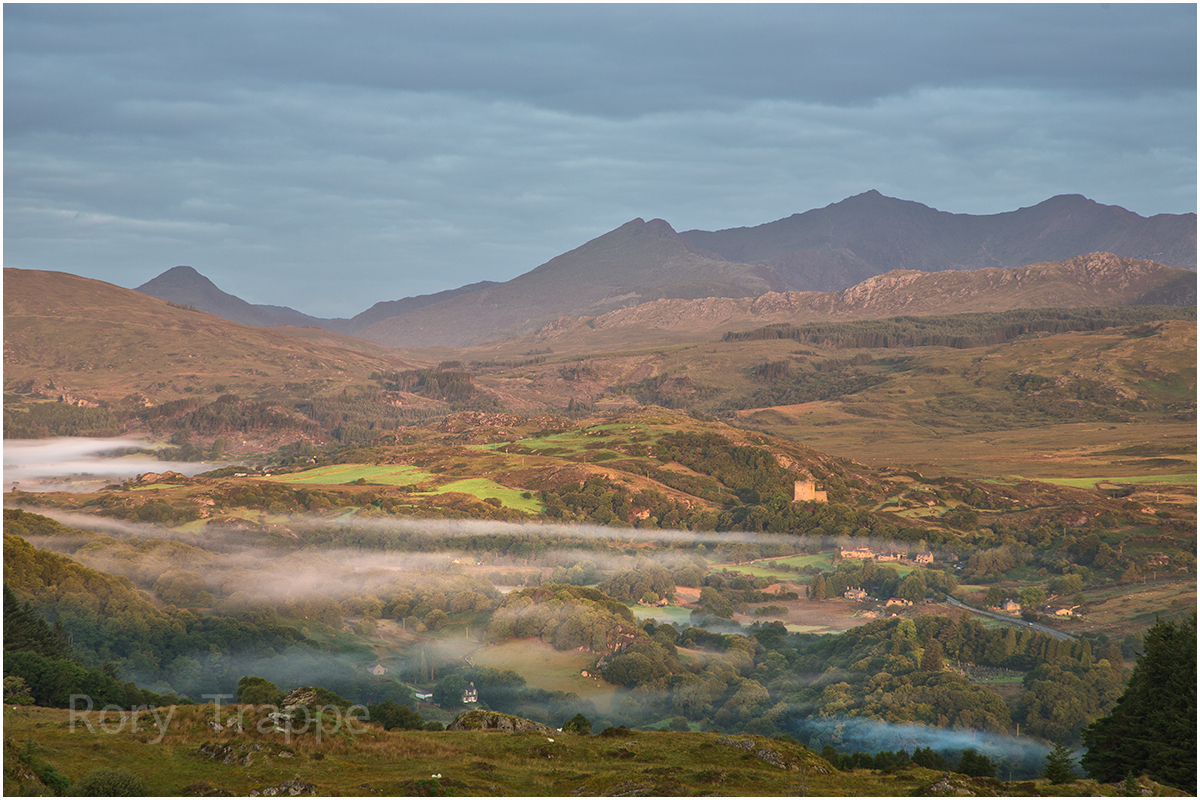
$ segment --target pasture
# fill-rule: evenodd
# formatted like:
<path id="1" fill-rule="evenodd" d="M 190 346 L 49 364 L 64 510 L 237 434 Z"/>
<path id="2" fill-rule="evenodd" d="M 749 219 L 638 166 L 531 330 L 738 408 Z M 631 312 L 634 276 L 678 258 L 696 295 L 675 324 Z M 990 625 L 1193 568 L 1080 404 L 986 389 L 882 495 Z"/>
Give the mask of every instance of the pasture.
<path id="1" fill-rule="evenodd" d="M 534 498 L 525 498 L 521 490 L 504 486 L 486 478 L 473 478 L 454 481 L 439 486 L 431 492 L 435 494 L 442 494 L 456 492 L 472 495 L 482 500 L 493 498 L 498 499 L 505 506 L 529 514 L 538 514 L 543 510 L 540 502 Z"/>
<path id="2" fill-rule="evenodd" d="M 592 701 L 600 714 L 611 714 L 620 688 L 597 678 L 584 677 L 581 672 L 585 670 L 591 671 L 597 658 L 596 654 L 581 650 L 557 651 L 551 645 L 535 639 L 522 639 L 489 645 L 472 653 L 468 660 L 474 665 L 490 667 L 500 670 L 512 670 L 524 677 L 529 687 L 552 691 L 574 692 L 582 698 Z"/>
<path id="3" fill-rule="evenodd" d="M 311 485 L 339 485 L 354 484 L 361 480 L 366 484 L 373 485 L 400 486 L 417 484 L 431 480 L 435 477 L 430 473 L 416 467 L 407 465 L 376 465 L 343 464 L 320 467 L 296 473 L 272 476 L 268 480 L 285 483 L 297 483 Z"/>

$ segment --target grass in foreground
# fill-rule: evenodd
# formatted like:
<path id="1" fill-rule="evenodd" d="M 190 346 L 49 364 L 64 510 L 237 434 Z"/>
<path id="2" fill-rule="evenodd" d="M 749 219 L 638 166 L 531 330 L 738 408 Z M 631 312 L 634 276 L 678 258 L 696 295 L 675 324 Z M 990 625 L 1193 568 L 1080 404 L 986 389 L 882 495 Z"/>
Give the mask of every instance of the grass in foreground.
<path id="1" fill-rule="evenodd" d="M 286 735 L 247 724 L 244 732 L 212 729 L 213 705 L 177 707 L 161 739 L 148 714 L 143 712 L 138 731 L 114 713 L 106 717 L 107 733 L 93 713 L 91 731 L 77 721 L 72 731 L 70 710 L 5 706 L 4 794 L 43 793 L 47 790 L 16 757 L 23 742 L 37 741 L 40 758 L 76 784 L 95 769 L 121 768 L 145 777 L 151 796 L 245 795 L 291 784 L 323 795 L 394 796 L 432 795 L 491 796 L 651 795 L 776 796 L 806 794 L 834 796 L 896 796 L 937 792 L 980 795 L 1116 795 L 1121 787 L 1084 781 L 1053 787 L 1043 780 L 1007 783 L 993 779 L 971 778 L 911 766 L 890 776 L 871 770 L 836 771 L 828 762 L 801 746 L 753 736 L 614 730 L 605 735 L 474 732 L 388 732 L 366 724 L 358 734 L 327 733 L 318 741 L 313 733 Z M 1143 781 L 1152 794 L 1183 796 L 1180 792 Z M 221 718 L 226 722 L 238 709 L 223 705 Z"/>

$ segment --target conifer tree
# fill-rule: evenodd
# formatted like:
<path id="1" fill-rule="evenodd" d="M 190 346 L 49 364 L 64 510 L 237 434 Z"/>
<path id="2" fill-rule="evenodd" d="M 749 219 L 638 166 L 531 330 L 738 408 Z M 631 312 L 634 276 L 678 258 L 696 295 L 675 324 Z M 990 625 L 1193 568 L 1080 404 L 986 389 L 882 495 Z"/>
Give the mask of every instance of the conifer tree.
<path id="1" fill-rule="evenodd" d="M 1049 780 L 1052 785 L 1060 785 L 1073 781 L 1078 777 L 1073 768 L 1075 761 L 1075 757 L 1072 749 L 1059 741 L 1054 746 L 1052 750 L 1046 757 L 1046 765 L 1043 771 L 1043 777 Z"/>
<path id="2" fill-rule="evenodd" d="M 920 667 L 923 672 L 937 673 L 943 671 L 943 652 L 940 644 L 937 639 L 932 639 L 926 646 L 922 655 L 920 663 Z"/>
<path id="3" fill-rule="evenodd" d="M 1194 613 L 1189 619 L 1175 622 L 1158 621 L 1146 632 L 1143 653 L 1138 659 L 1126 689 L 1109 716 L 1099 719 L 1082 731 L 1082 741 L 1088 750 L 1080 763 L 1092 778 L 1109 783 L 1120 781 L 1131 772 L 1186 791 L 1195 793 L 1197 752 L 1196 705 L 1197 658 L 1196 617 Z"/>

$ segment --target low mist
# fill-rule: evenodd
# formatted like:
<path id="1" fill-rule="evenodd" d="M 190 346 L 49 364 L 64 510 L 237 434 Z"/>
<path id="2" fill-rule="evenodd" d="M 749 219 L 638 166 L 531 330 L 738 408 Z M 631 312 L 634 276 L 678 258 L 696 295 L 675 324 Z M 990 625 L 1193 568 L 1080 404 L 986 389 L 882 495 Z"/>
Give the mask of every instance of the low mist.
<path id="1" fill-rule="evenodd" d="M 3 484 L 5 493 L 17 488 L 33 491 L 66 491 L 73 492 L 94 491 L 104 484 L 131 479 L 142 473 L 173 471 L 189 476 L 212 470 L 222 463 L 160 461 L 144 454 L 116 456 L 110 454 L 133 448 L 152 448 L 153 444 L 144 440 L 125 438 L 96 438 L 63 437 L 37 440 L 4 440 Z"/>
<path id="2" fill-rule="evenodd" d="M 927 748 L 955 759 L 963 750 L 971 749 L 986 756 L 997 765 L 997 778 L 1005 779 L 1023 779 L 1040 775 L 1049 749 L 1046 745 L 1030 739 L 972 730 L 946 729 L 914 724 L 893 724 L 875 720 L 855 718 L 809 719 L 797 720 L 793 726 L 795 736 L 818 753 L 826 743 L 843 753 L 860 752 L 873 753 L 903 749 L 911 754 L 914 750 Z"/>

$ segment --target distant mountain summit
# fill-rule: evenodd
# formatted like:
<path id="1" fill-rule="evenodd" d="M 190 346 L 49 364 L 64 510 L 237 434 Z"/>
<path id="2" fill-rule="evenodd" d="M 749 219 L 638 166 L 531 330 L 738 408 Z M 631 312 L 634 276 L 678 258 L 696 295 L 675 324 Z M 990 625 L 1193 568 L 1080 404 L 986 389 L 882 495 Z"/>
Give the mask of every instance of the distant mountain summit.
<path id="1" fill-rule="evenodd" d="M 914 202 L 891 198 L 872 190 L 830 205 L 757 226 L 714 231 L 687 230 L 681 236 L 699 247 L 729 260 L 762 264 L 773 269 L 789 289 L 799 291 L 839 291 L 874 276 L 899 269 L 932 272 L 1014 267 L 1065 259 L 1092 252 L 1107 252 L 1118 256 L 1155 261 L 1170 266 L 1196 270 L 1196 214 L 1161 214 L 1147 219 L 1120 207 L 1103 205 L 1079 195 L 1060 195 L 1028 208 L 992 215 L 951 214 Z"/>
<path id="2" fill-rule="evenodd" d="M 287 307 L 249 303 L 220 289 L 210 280 L 189 266 L 177 266 L 134 289 L 157 298 L 190 306 L 229 320 L 258 327 L 290 325 L 299 327 L 314 326 L 335 333 L 353 335 L 375 322 L 393 316 L 406 313 L 461 294 L 480 290 L 498 284 L 492 281 L 484 281 L 437 293 L 381 302 L 350 319 L 338 318 L 318 318 Z"/>

